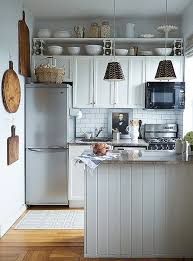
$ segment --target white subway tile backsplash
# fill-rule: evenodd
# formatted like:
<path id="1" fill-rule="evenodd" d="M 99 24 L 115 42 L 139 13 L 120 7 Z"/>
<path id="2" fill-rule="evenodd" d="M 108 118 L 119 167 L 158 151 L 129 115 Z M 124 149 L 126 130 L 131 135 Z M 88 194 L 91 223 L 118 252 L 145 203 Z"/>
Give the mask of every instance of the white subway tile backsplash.
<path id="1" fill-rule="evenodd" d="M 129 115 L 130 119 L 141 119 L 143 123 L 152 124 L 176 123 L 178 124 L 179 134 L 179 136 L 182 136 L 183 130 L 183 111 L 165 110 L 155 110 L 133 109 L 115 109 L 111 110 L 107 109 L 82 109 L 83 116 L 81 120 L 77 120 L 76 123 L 76 136 L 80 138 L 83 134 L 82 130 L 83 131 L 94 131 L 95 128 L 104 127 L 104 129 L 100 136 L 108 136 L 108 123 L 109 111 L 118 111 L 129 112 Z"/>

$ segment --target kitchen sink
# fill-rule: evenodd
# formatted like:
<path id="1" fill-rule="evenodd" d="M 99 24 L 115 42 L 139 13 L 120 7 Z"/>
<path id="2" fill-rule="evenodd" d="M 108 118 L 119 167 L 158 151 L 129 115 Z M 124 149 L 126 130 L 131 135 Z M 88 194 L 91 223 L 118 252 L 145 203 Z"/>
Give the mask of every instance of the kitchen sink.
<path id="1" fill-rule="evenodd" d="M 103 137 L 105 138 L 95 137 L 97 138 L 89 138 L 91 139 L 83 138 L 80 140 L 83 142 L 108 142 L 112 141 L 112 138 L 105 137 L 107 138 Z"/>

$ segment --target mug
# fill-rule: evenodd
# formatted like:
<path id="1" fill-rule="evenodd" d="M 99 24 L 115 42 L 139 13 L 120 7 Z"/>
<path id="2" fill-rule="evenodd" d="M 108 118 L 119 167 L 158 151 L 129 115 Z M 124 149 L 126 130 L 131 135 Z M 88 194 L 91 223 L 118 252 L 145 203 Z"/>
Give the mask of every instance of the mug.
<path id="1" fill-rule="evenodd" d="M 78 25 L 74 27 L 74 31 L 77 38 L 84 38 L 85 29 L 84 26 L 80 25 Z"/>

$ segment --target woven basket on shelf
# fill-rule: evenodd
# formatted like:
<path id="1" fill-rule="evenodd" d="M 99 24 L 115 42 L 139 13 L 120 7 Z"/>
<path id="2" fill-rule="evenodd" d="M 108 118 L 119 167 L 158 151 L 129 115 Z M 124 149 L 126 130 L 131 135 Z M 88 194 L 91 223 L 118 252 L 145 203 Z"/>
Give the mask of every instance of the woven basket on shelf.
<path id="1" fill-rule="evenodd" d="M 35 69 L 35 73 L 37 81 L 37 82 L 42 83 L 62 83 L 64 81 L 64 77 L 65 73 L 63 68 L 46 68 L 38 67 Z"/>

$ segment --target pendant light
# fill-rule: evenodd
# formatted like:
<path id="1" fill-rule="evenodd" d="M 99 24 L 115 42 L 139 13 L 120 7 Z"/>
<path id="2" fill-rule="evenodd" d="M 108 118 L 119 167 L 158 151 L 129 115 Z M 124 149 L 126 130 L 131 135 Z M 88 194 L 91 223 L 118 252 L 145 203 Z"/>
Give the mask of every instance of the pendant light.
<path id="1" fill-rule="evenodd" d="M 155 77 L 156 80 L 169 80 L 176 79 L 176 76 L 174 68 L 171 60 L 167 60 L 166 50 L 167 38 L 168 34 L 169 33 L 165 32 L 165 60 L 160 61 L 158 67 Z M 168 19 L 168 9 L 167 0 L 166 1 L 166 21 L 166 29 L 167 31 Z"/>
<path id="2" fill-rule="evenodd" d="M 116 4 L 115 3 L 116 0 L 114 0 L 114 9 L 113 26 L 114 35 L 113 44 L 113 49 L 114 61 L 108 63 L 105 74 L 104 79 L 104 80 L 115 81 L 120 81 L 125 80 L 124 76 L 120 63 L 115 61 L 115 8 Z"/>

